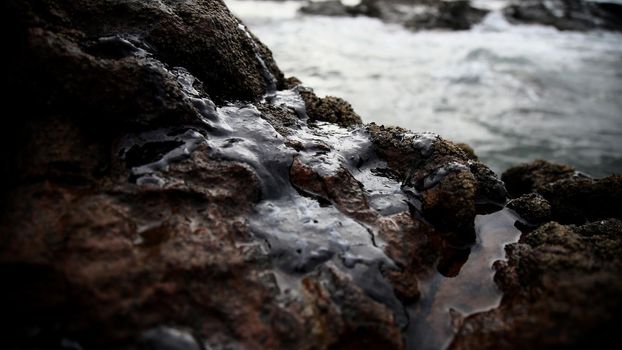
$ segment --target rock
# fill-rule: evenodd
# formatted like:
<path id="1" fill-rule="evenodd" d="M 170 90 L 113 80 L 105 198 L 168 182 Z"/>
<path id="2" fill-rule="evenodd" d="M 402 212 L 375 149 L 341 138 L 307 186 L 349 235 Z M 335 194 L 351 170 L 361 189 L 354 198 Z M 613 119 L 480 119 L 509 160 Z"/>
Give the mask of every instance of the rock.
<path id="1" fill-rule="evenodd" d="M 480 22 L 486 14 L 486 10 L 475 8 L 470 5 L 470 1 L 465 0 L 453 1 L 418 0 L 414 1 L 404 0 L 364 0 L 353 6 L 344 5 L 340 0 L 331 1 L 311 2 L 301 8 L 301 12 L 307 14 L 331 16 L 354 16 L 361 15 L 380 19 L 389 23 L 399 23 L 410 29 L 417 30 L 433 29 L 464 30 L 469 29 L 472 25 Z"/>
<path id="2" fill-rule="evenodd" d="M 507 194 L 503 183 L 466 148 L 429 133 L 413 133 L 400 128 L 364 125 L 348 103 L 335 97 L 319 98 L 294 78 L 284 79 L 268 50 L 218 1 L 55 1 L 11 0 L 3 3 L 1 17 L 12 31 L 5 31 L 6 56 L 11 68 L 5 72 L 6 110 L 19 114 L 7 119 L 0 149 L 3 159 L 0 199 L 0 276 L 5 283 L 0 291 L 0 320 L 5 348 L 34 349 L 55 347 L 100 349 L 193 348 L 293 349 L 368 348 L 404 349 L 410 315 L 404 310 L 428 296 L 420 287 L 439 275 L 456 277 L 474 247 L 474 216 L 502 206 Z M 609 282 L 609 264 L 617 264 L 618 237 L 612 234 L 620 223 L 611 219 L 601 226 L 563 227 L 549 241 L 529 235 L 522 244 L 545 249 L 519 263 L 545 257 L 558 249 L 585 248 L 578 253 L 585 265 L 603 266 L 603 281 Z M 560 210 L 566 201 L 589 219 L 617 213 L 604 207 L 598 215 L 583 204 L 615 197 L 620 177 L 598 180 L 567 175 L 522 187 L 540 192 L 551 203 L 553 216 L 571 215 Z M 529 175 L 518 171 L 520 185 Z M 598 194 L 593 198 L 579 187 Z"/>
<path id="3" fill-rule="evenodd" d="M 3 156 L 0 223 L 7 229 L 0 231 L 0 273 L 6 285 L 0 292 L 0 324 L 7 333 L 5 347 L 29 349 L 62 346 L 76 348 L 204 347 L 261 349 L 266 348 L 327 348 L 341 344 L 379 344 L 398 349 L 403 345 L 395 313 L 400 305 L 376 260 L 365 265 L 354 258 L 367 253 L 390 261 L 380 248 L 374 247 L 369 230 L 331 205 L 331 215 L 349 223 L 359 243 L 349 257 L 357 269 L 336 268 L 333 261 L 323 261 L 307 275 L 290 274 L 279 268 L 277 253 L 249 227 L 256 208 L 267 197 L 290 191 L 289 168 L 299 145 L 302 152 L 309 140 L 298 132 L 310 129 L 300 112 L 305 103 L 296 91 L 283 90 L 286 84 L 269 51 L 232 16 L 221 1 L 81 1 L 71 2 L 12 0 L 3 3 L 1 15 L 12 34 L 6 38 L 8 61 L 12 67 L 3 83 L 8 98 L 6 108 L 20 111 L 20 116 L 7 120 L 1 151 Z M 325 118 L 344 125 L 359 125 L 360 119 L 343 100 L 311 98 L 309 111 L 314 120 Z M 337 204 L 359 215 L 352 189 L 356 182 L 334 182 Z M 355 278 L 355 273 L 376 273 L 384 290 L 376 292 Z M 387 235 L 394 230 L 392 220 L 378 217 Z M 405 285 L 415 288 L 409 295 L 416 295 L 416 278 L 413 272 Z M 382 267 L 400 279 L 407 275 L 388 267 Z M 424 233 L 413 223 L 408 234 Z M 402 261 L 407 265 L 416 254 L 414 250 Z M 324 151 L 333 155 L 335 145 L 330 143 Z M 355 335 L 363 331 L 370 336 L 362 340 Z M 414 222 L 408 214 L 400 220 Z"/>
<path id="4" fill-rule="evenodd" d="M 582 31 L 600 28 L 600 29 L 617 30 L 622 30 L 622 6 L 618 3 L 602 1 L 566 0 L 523 0 L 519 1 L 514 1 L 503 10 L 504 15 L 510 22 L 517 23 L 527 23 L 549 25 L 553 26 L 560 30 L 577 30 Z"/>
<path id="5" fill-rule="evenodd" d="M 586 222 L 601 220 L 609 218 L 620 218 L 622 211 L 621 203 L 622 197 L 621 176 L 615 175 L 600 179 L 593 179 L 586 175 L 575 172 L 570 166 L 556 164 L 540 160 L 511 168 L 502 174 L 502 178 L 512 196 L 530 193 L 539 193 L 550 205 L 551 219 L 563 223 L 582 224 Z M 520 207 L 525 206 L 520 200 L 516 205 Z"/>
<path id="6" fill-rule="evenodd" d="M 349 16 L 353 14 L 350 8 L 342 3 L 340 0 L 328 0 L 330 1 L 312 2 L 310 1 L 300 8 L 300 12 L 311 15 L 332 16 Z"/>
<path id="7" fill-rule="evenodd" d="M 622 176 L 618 175 L 615 175 L 600 179 L 593 179 L 581 176 L 565 179 L 550 183 L 540 190 L 541 195 L 551 203 L 552 218 L 557 221 L 563 223 L 572 223 L 579 224 L 611 218 L 617 218 L 622 219 Z"/>
<path id="8" fill-rule="evenodd" d="M 13 65 L 4 84 L 9 94 L 7 109 L 20 110 L 23 117 L 9 119 L 1 150 L 4 159 L 0 223 L 7 229 L 0 232 L 0 273 L 7 285 L 0 293 L 1 324 L 9 335 L 5 340 L 7 347 L 31 349 L 59 344 L 76 348 L 190 348 L 194 347 L 283 348 L 320 348 L 366 346 L 403 349 L 402 330 L 408 322 L 402 302 L 415 303 L 420 297 L 419 280 L 431 275 L 443 257 L 444 235 L 422 218 L 416 201 L 402 190 L 401 181 L 432 172 L 456 158 L 466 164 L 471 159 L 458 147 L 443 142 L 429 159 L 424 136 L 419 147 L 383 149 L 348 103 L 336 97 L 319 98 L 293 78 L 284 80 L 268 50 L 218 1 L 113 1 L 104 3 L 85 0 L 69 3 L 14 0 L 3 3 L 2 18 L 20 34 L 7 39 L 8 59 Z M 428 196 L 424 212 L 460 210 L 458 227 L 472 231 L 474 199 L 500 190 L 485 184 L 492 172 L 475 163 L 456 180 L 442 180 L 442 190 Z M 432 197 L 447 199 L 454 187 L 467 189 L 469 198 L 449 208 Z"/>
<path id="9" fill-rule="evenodd" d="M 322 98 L 317 97 L 312 91 L 307 90 L 300 93 L 305 103 L 307 116 L 313 120 L 325 121 L 337 124 L 344 127 L 358 125 L 362 125 L 362 121 L 359 115 L 355 113 L 350 104 L 342 99 L 337 97 L 329 96 Z"/>
<path id="10" fill-rule="evenodd" d="M 505 294 L 498 308 L 468 317 L 463 322 L 449 349 L 538 348 L 574 348 L 606 346 L 616 339 L 614 327 L 620 320 L 620 311 L 622 307 L 622 284 L 619 278 L 619 271 L 622 266 L 622 223 L 617 218 L 578 226 L 566 226 L 555 223 L 549 223 L 532 232 L 523 234 L 519 242 L 507 247 L 508 261 L 495 263 L 497 271 L 495 279 Z"/>
<path id="11" fill-rule="evenodd" d="M 480 23 L 489 11 L 475 8 L 470 5 L 470 1 L 463 0 L 457 1 L 437 1 L 433 3 L 435 6 L 428 10 L 417 14 L 405 22 L 405 26 L 416 30 L 437 29 L 462 30 L 468 30 L 475 24 Z"/>
<path id="12" fill-rule="evenodd" d="M 481 22 L 489 11 L 472 6 L 469 0 L 363 0 L 357 5 L 351 6 L 345 5 L 339 0 L 310 2 L 301 8 L 301 12 L 306 14 L 332 16 L 355 16 L 362 15 L 380 19 L 389 23 L 399 23 L 410 29 L 415 30 L 443 29 L 448 30 L 468 30 L 474 25 Z M 618 31 L 622 29 L 622 5 L 616 2 L 575 0 L 514 0 L 502 9 L 503 14 L 511 23 L 524 24 L 539 24 L 553 26 L 560 30 L 577 30 L 582 31 L 596 29 L 614 30 Z"/>
<path id="13" fill-rule="evenodd" d="M 456 143 L 456 146 L 462 149 L 466 154 L 469 158 L 476 161 L 479 160 L 473 148 L 469 145 L 465 143 Z"/>
<path id="14" fill-rule="evenodd" d="M 382 156 L 387 159 L 389 166 L 399 171 L 404 181 L 404 186 L 420 201 L 421 209 L 426 218 L 432 221 L 441 228 L 455 231 L 468 240 L 473 236 L 473 220 L 479 209 L 478 204 L 491 203 L 501 205 L 505 203 L 506 191 L 504 186 L 490 169 L 475 160 L 459 146 L 442 139 L 437 135 L 427 133 L 415 134 L 400 128 L 378 126 L 372 123 L 367 126 L 372 141 Z"/>
<path id="15" fill-rule="evenodd" d="M 536 193 L 529 193 L 513 199 L 507 203 L 507 207 L 515 211 L 524 219 L 533 224 L 540 224 L 550 220 L 551 214 L 551 206 L 545 198 Z"/>
<path id="16" fill-rule="evenodd" d="M 569 166 L 565 165 L 552 163 L 542 160 L 533 161 L 535 162 L 515 166 L 507 170 L 503 173 L 501 178 L 505 185 L 511 197 L 515 197 L 532 192 L 537 192 L 546 185 L 552 182 L 563 179 L 569 178 L 575 175 L 575 170 Z"/>

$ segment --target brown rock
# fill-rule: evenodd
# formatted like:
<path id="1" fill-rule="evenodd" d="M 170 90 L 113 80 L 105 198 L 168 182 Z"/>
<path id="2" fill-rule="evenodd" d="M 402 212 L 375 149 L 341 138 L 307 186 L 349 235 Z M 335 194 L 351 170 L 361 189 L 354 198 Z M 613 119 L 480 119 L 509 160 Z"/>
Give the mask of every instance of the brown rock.
<path id="1" fill-rule="evenodd" d="M 329 96 L 322 98 L 317 97 L 312 91 L 301 91 L 301 95 L 306 105 L 307 114 L 311 120 L 325 121 L 337 124 L 343 127 L 362 125 L 361 118 L 354 111 L 349 103 L 337 97 Z"/>
<path id="2" fill-rule="evenodd" d="M 536 193 L 529 193 L 521 196 L 508 202 L 507 207 L 515 211 L 524 219 L 533 224 L 538 224 L 543 223 L 550 219 L 551 215 L 551 206 L 545 198 Z"/>
<path id="3" fill-rule="evenodd" d="M 387 160 L 389 166 L 397 171 L 402 177 L 404 184 L 421 202 L 421 209 L 425 217 L 443 229 L 455 231 L 468 240 L 473 238 L 473 221 L 480 204 L 494 203 L 504 204 L 506 192 L 503 184 L 490 169 L 475 160 L 460 147 L 433 134 L 421 134 L 411 133 L 402 128 L 378 126 L 372 123 L 367 126 L 371 139 L 380 155 Z"/>
<path id="4" fill-rule="evenodd" d="M 570 223 L 581 224 L 586 222 L 611 218 L 620 218 L 622 211 L 622 176 L 615 175 L 600 179 L 593 179 L 589 176 L 578 173 L 568 166 L 550 163 L 545 161 L 535 161 L 535 162 L 511 168 L 504 172 L 502 178 L 511 194 L 515 196 L 533 192 L 538 193 L 550 204 L 551 219 L 563 223 Z"/>
<path id="5" fill-rule="evenodd" d="M 520 242 L 507 247 L 508 261 L 496 264 L 497 272 L 495 279 L 505 294 L 499 308 L 469 317 L 465 320 L 450 349 L 493 349 L 498 348 L 519 349 L 527 347 L 539 349 L 550 348 L 575 348 L 604 346 L 615 340 L 614 325 L 619 322 L 622 308 L 622 284 L 619 278 L 619 270 L 622 266 L 622 222 L 612 219 L 579 226 L 565 226 L 555 223 L 549 223 L 521 237 Z"/>
<path id="6" fill-rule="evenodd" d="M 574 223 L 578 224 L 611 218 L 622 218 L 622 176 L 618 175 L 614 175 L 600 179 L 593 179 L 586 177 L 580 176 L 559 180 L 546 185 L 539 191 L 543 197 L 547 199 L 551 205 L 552 215 L 553 219 L 562 223 Z"/>
<path id="7" fill-rule="evenodd" d="M 517 197 L 523 194 L 533 192 L 537 192 L 544 186 L 555 181 L 572 177 L 575 173 L 574 169 L 567 165 L 557 164 L 542 160 L 533 161 L 535 162 L 519 165 L 511 168 L 505 171 L 502 175 L 502 181 L 504 182 L 511 197 Z"/>
<path id="8" fill-rule="evenodd" d="M 262 199 L 262 179 L 248 162 L 211 156 L 214 106 L 206 95 L 221 105 L 226 101 L 258 101 L 270 87 L 270 73 L 277 88 L 285 83 L 268 50 L 239 27 L 239 23 L 220 1 L 111 1 L 43 2 L 12 0 L 2 4 L 1 18 L 16 32 L 7 39 L 7 56 L 12 68 L 4 82 L 9 109 L 22 113 L 6 123 L 7 135 L 2 139 L 3 177 L 1 196 L 0 275 L 7 284 L 0 292 L 1 324 L 6 333 L 5 347 L 30 349 L 53 347 L 64 341 L 86 348 L 132 348 L 172 342 L 192 348 L 201 343 L 210 346 L 254 349 L 291 348 L 310 349 L 357 343 L 359 333 L 369 334 L 362 344 L 383 344 L 391 349 L 404 347 L 393 311 L 399 302 L 377 302 L 351 277 L 323 266 L 308 276 L 294 276 L 293 289 L 286 293 L 265 244 L 251 233 L 247 222 L 256 203 Z M 358 206 L 360 186 L 347 173 L 326 182 L 335 203 L 354 215 L 366 209 Z M 284 135 L 300 121 L 289 109 L 258 103 L 263 117 Z M 334 114 L 339 121 L 361 121 L 342 100 L 328 99 L 316 110 Z M 143 173 L 134 170 L 157 161 L 177 148 L 181 155 Z M 175 135 L 186 132 L 196 133 L 196 141 L 186 144 Z M 316 285 L 323 293 L 302 293 L 304 285 Z M 183 81 L 179 65 L 188 70 L 188 80 Z M 160 136 L 145 137 L 150 132 Z"/>

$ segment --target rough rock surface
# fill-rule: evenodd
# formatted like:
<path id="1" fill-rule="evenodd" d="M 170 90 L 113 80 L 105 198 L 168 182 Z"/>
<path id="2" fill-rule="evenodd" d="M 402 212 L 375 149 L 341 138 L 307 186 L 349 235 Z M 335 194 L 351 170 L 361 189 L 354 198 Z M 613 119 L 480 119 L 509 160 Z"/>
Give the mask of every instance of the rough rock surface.
<path id="1" fill-rule="evenodd" d="M 494 264 L 497 271 L 495 278 L 504 295 L 500 308 L 472 316 L 461 322 L 460 330 L 449 349 L 503 349 L 592 348 L 606 347 L 618 338 L 614 327 L 621 321 L 622 301 L 622 283 L 620 279 L 620 269 L 622 265 L 622 221 L 611 219 L 578 226 L 566 226 L 553 222 L 546 224 L 531 232 L 523 234 L 519 242 L 506 247 L 508 261 Z"/>
<path id="2" fill-rule="evenodd" d="M 584 174 L 578 173 L 569 166 L 539 160 L 531 163 L 517 166 L 509 169 L 503 173 L 502 178 L 506 185 L 510 195 L 514 197 L 533 192 L 540 194 L 551 206 L 551 219 L 563 223 L 570 223 L 581 224 L 587 221 L 593 221 L 611 218 L 622 218 L 622 178 L 619 174 L 600 179 L 594 179 Z"/>
<path id="3" fill-rule="evenodd" d="M 504 293 L 500 306 L 496 309 L 459 320 L 458 331 L 450 349 L 545 348 L 588 348 L 605 346 L 616 340 L 616 334 L 612 327 L 621 321 L 622 301 L 622 284 L 619 279 L 622 265 L 622 223 L 619 219 L 622 212 L 620 202 L 621 178 L 616 175 L 601 179 L 593 179 L 586 175 L 577 173 L 569 166 L 540 161 L 509 168 L 502 176 L 510 193 L 517 197 L 508 203 L 508 207 L 515 210 L 529 223 L 518 243 L 506 246 L 507 261 L 495 262 L 495 281 Z"/>
<path id="4" fill-rule="evenodd" d="M 378 126 L 372 123 L 367 128 L 381 155 L 386 158 L 390 167 L 397 170 L 404 178 L 404 187 L 421 198 L 421 208 L 426 218 L 436 223 L 439 227 L 450 230 L 455 230 L 467 237 L 473 233 L 472 221 L 478 211 L 478 205 L 491 204 L 503 205 L 506 197 L 506 191 L 502 182 L 498 180 L 492 171 L 477 161 L 460 146 L 442 139 L 437 135 L 430 133 L 413 134 L 403 128 Z"/>
<path id="5" fill-rule="evenodd" d="M 326 121 L 337 124 L 343 127 L 353 126 L 363 124 L 359 115 L 354 111 L 349 103 L 338 97 L 329 96 L 322 98 L 317 97 L 313 92 L 308 90 L 306 91 L 301 91 L 300 94 L 305 103 L 307 116 L 312 120 Z"/>
<path id="6" fill-rule="evenodd" d="M 418 278 L 434 271 L 444 237 L 422 217 L 421 210 L 436 213 L 438 226 L 471 233 L 477 199 L 492 193 L 502 203 L 505 191 L 487 168 L 464 154 L 457 146 L 435 137 L 420 147 L 383 150 L 386 139 L 363 127 L 360 118 L 345 101 L 333 97 L 319 98 L 293 79 L 285 80 L 268 51 L 219 1 L 65 1 L 11 0 L 2 3 L 2 19 L 13 31 L 5 38 L 10 69 L 4 82 L 9 110 L 21 111 L 6 124 L 8 132 L 2 139 L 3 177 L 1 202 L 0 275 L 5 283 L 0 294 L 6 348 L 35 349 L 59 345 L 66 348 L 247 348 L 404 348 L 402 331 L 408 322 L 401 303 L 419 300 Z M 437 177 L 422 190 L 402 191 L 401 181 L 419 182 L 428 173 Z M 454 188 L 465 192 L 463 210 L 442 203 Z M 447 176 L 437 174 L 449 159 L 477 170 L 460 170 Z M 417 144 L 416 133 L 405 137 Z"/>
<path id="7" fill-rule="evenodd" d="M 513 199 L 507 203 L 507 207 L 515 211 L 524 219 L 533 224 L 540 224 L 550 220 L 551 212 L 551 206 L 545 198 L 536 193 L 529 193 Z"/>
<path id="8" fill-rule="evenodd" d="M 502 175 L 502 180 L 506 185 L 510 196 L 515 197 L 532 192 L 536 192 L 540 190 L 548 184 L 559 180 L 573 177 L 576 171 L 571 167 L 566 165 L 553 163 L 542 160 L 533 161 L 535 162 L 518 165 L 506 170 Z"/>
<path id="9" fill-rule="evenodd" d="M 505 185 L 463 145 L 456 145 L 435 135 L 373 125 L 364 125 L 346 101 L 333 97 L 319 98 L 295 79 L 284 79 L 270 53 L 219 0 L 111 0 L 103 1 L 9 0 L 2 3 L 0 15 L 12 31 L 4 31 L 7 61 L 6 110 L 20 114 L 7 119 L 0 149 L 3 158 L 0 197 L 0 276 L 4 283 L 0 291 L 0 325 L 4 331 L 3 346 L 9 349 L 69 348 L 98 349 L 184 349 L 229 348 L 256 349 L 405 348 L 404 330 L 410 322 L 403 308 L 426 298 L 419 285 L 438 270 L 446 276 L 456 276 L 474 243 L 475 215 L 503 205 L 506 199 Z M 611 220 L 600 226 L 567 227 L 548 223 L 560 232 L 576 232 L 577 237 L 558 246 L 580 249 L 581 260 L 567 260 L 571 270 L 575 262 L 603 269 L 602 281 L 609 282 L 609 271 L 619 262 L 609 256 L 619 250 L 619 221 Z M 530 186 L 550 201 L 553 215 L 568 215 L 558 203 L 567 201 L 588 220 L 615 212 L 595 213 L 581 201 L 593 192 L 606 195 L 604 187 L 619 187 L 619 178 L 575 182 L 589 187 L 576 198 L 555 186 L 561 181 L 576 181 L 567 176 Z M 598 321 L 588 317 L 586 323 L 554 324 L 551 329 L 568 331 L 570 326 L 590 327 Z M 615 296 L 618 286 L 614 281 L 597 292 Z M 536 248 L 549 249 L 547 240 L 529 253 L 541 258 Z M 569 274 L 569 287 L 581 275 Z M 587 279 L 579 293 L 593 288 Z M 602 307 L 617 305 L 613 297 Z M 531 292 L 518 288 L 522 296 Z"/>

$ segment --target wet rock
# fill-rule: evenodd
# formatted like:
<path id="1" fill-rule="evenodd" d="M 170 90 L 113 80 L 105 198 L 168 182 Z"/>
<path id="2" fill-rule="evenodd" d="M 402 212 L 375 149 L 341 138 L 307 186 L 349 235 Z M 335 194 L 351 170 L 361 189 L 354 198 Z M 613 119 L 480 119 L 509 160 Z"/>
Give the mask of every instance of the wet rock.
<path id="1" fill-rule="evenodd" d="M 363 185 L 358 181 L 343 167 L 333 174 L 327 176 L 323 176 L 318 173 L 311 167 L 301 162 L 299 158 L 295 158 L 290 169 L 290 179 L 295 186 L 306 193 L 322 200 L 334 203 L 336 207 L 350 215 L 360 216 L 363 219 L 370 219 L 377 214 L 372 212 L 366 198 Z"/>
<path id="2" fill-rule="evenodd" d="M 429 133 L 412 133 L 403 129 L 364 125 L 348 103 L 335 97 L 319 98 L 293 78 L 284 80 L 268 50 L 218 1 L 81 1 L 71 2 L 13 0 L 3 3 L 1 16 L 16 34 L 6 38 L 7 56 L 12 68 L 6 71 L 7 110 L 19 110 L 20 116 L 8 120 L 0 149 L 3 157 L 0 222 L 0 275 L 5 283 L 0 291 L 0 325 L 5 331 L 7 348 L 38 349 L 61 345 L 67 348 L 178 348 L 311 349 L 377 347 L 403 350 L 409 319 L 403 305 L 414 305 L 427 296 L 421 290 L 422 281 L 438 274 L 457 276 L 472 250 L 475 215 L 505 203 L 506 192 L 503 183 L 467 149 Z M 613 237 L 588 254 L 608 254 L 608 249 L 618 249 Z M 587 226 L 579 232 L 596 242 L 602 234 Z M 509 215 L 501 226 L 516 220 Z"/>
<path id="3" fill-rule="evenodd" d="M 469 317 L 462 323 L 458 334 L 451 345 L 450 349 L 535 348 L 566 348 L 604 346 L 615 340 L 616 336 L 613 325 L 619 323 L 622 306 L 622 284 L 619 279 L 619 270 L 622 266 L 622 221 L 611 219 L 578 226 L 566 226 L 555 223 L 549 223 L 521 237 L 519 243 L 507 246 L 508 261 L 496 263 L 496 282 L 505 293 L 499 308 Z"/>
<path id="4" fill-rule="evenodd" d="M 319 336 L 332 333 L 340 334 L 344 336 L 321 339 L 332 348 L 355 349 L 361 347 L 384 347 L 392 349 L 403 349 L 404 347 L 400 331 L 396 326 L 394 316 L 378 303 L 368 298 L 362 290 L 356 287 L 335 269 L 328 267 L 315 272 L 320 278 L 305 278 L 302 282 L 305 292 L 317 301 L 309 310 L 315 317 L 310 318 L 309 330 Z M 328 332 L 331 328 L 339 330 L 337 332 Z"/>
<path id="5" fill-rule="evenodd" d="M 2 3 L 2 19 L 16 34 L 6 38 L 7 58 L 12 67 L 3 83 L 9 110 L 20 110 L 21 116 L 7 121 L 1 149 L 3 158 L 0 224 L 7 229 L 0 232 L 0 275 L 7 284 L 0 292 L 1 325 L 8 335 L 4 341 L 7 348 L 37 349 L 63 344 L 67 347 L 100 348 L 328 348 L 338 343 L 355 344 L 361 331 L 371 335 L 361 341 L 401 348 L 399 302 L 380 270 L 380 258 L 391 261 L 374 243 L 369 230 L 353 218 L 359 216 L 354 195 L 363 194 L 347 172 L 329 183 L 336 203 L 329 210 L 336 220 L 349 221 L 360 246 L 343 245 L 342 258 L 353 267 L 333 267 L 339 277 L 317 271 L 342 260 L 324 261 L 306 277 L 281 270 L 275 250 L 249 226 L 259 203 L 271 196 L 290 195 L 289 169 L 297 152 L 304 152 L 308 139 L 304 102 L 297 92 L 281 89 L 285 83 L 270 54 L 219 1 L 108 1 L 46 2 L 14 0 Z M 346 102 L 333 98 L 309 103 L 313 120 L 325 118 L 346 125 L 361 124 Z M 305 291 L 304 284 L 331 289 L 318 294 Z M 364 286 L 368 271 L 375 271 L 376 286 Z M 331 222 L 325 231 L 346 234 Z M 323 150 L 332 156 L 336 154 L 334 141 Z M 317 326 L 327 309 L 332 311 L 322 327 Z M 351 162 L 339 155 L 333 164 Z"/>
<path id="6" fill-rule="evenodd" d="M 540 161 L 535 162 L 514 167 L 503 173 L 502 178 L 511 194 L 515 196 L 528 193 L 539 193 L 550 205 L 551 219 L 563 223 L 573 223 L 577 224 L 610 218 L 620 218 L 622 210 L 620 203 L 622 196 L 621 176 L 615 175 L 600 179 L 594 179 L 586 175 L 576 172 L 569 166 Z"/>
<path id="7" fill-rule="evenodd" d="M 147 350 L 180 350 L 184 349 L 193 350 L 200 350 L 201 348 L 192 335 L 184 331 L 166 327 L 158 327 L 144 333 L 142 336 L 142 348 Z"/>
<path id="8" fill-rule="evenodd" d="M 507 207 L 515 211 L 524 219 L 533 224 L 538 224 L 543 223 L 549 220 L 551 216 L 551 206 L 545 198 L 536 193 L 529 193 L 521 196 L 508 202 Z"/>
<path id="9" fill-rule="evenodd" d="M 519 1 L 514 1 L 503 10 L 504 15 L 510 22 L 519 23 L 523 23 L 540 24 L 553 26 L 560 30 L 577 30 L 581 31 L 595 29 L 599 28 L 611 30 L 622 30 L 622 6 L 618 3 L 603 1 L 567 0 L 523 0 Z"/>
<path id="10" fill-rule="evenodd" d="M 301 95 L 305 103 L 307 114 L 311 120 L 327 121 L 345 127 L 362 124 L 361 118 L 354 111 L 349 103 L 338 97 L 329 96 L 322 98 L 317 97 L 312 91 L 306 90 L 308 91 L 301 91 Z"/>
<path id="11" fill-rule="evenodd" d="M 10 120 L 12 133 L 2 140 L 4 157 L 1 224 L 9 229 L 0 232 L 0 274 L 8 286 L 0 291 L 1 325 L 10 335 L 5 341 L 9 348 L 39 348 L 61 343 L 86 348 L 323 348 L 357 346 L 382 346 L 403 349 L 402 330 L 408 322 L 401 303 L 419 300 L 418 278 L 430 274 L 440 256 L 430 243 L 437 234 L 433 227 L 412 212 L 395 171 L 376 152 L 359 118 L 345 101 L 331 97 L 320 99 L 293 79 L 283 82 L 269 54 L 219 2 L 130 2 L 58 4 L 13 1 L 4 4 L 4 14 L 23 35 L 13 38 L 10 58 L 17 66 L 8 73 L 11 97 L 8 108 L 20 107 L 25 117 Z"/>
<path id="12" fill-rule="evenodd" d="M 506 192 L 503 184 L 490 169 L 475 160 L 460 147 L 433 134 L 425 133 L 418 134 L 409 132 L 401 128 L 378 126 L 372 123 L 366 127 L 375 146 L 391 167 L 398 171 L 404 180 L 404 186 L 420 203 L 423 215 L 441 228 L 458 232 L 468 240 L 473 234 L 473 220 L 481 204 L 494 204 L 501 205 L 505 202 Z"/>

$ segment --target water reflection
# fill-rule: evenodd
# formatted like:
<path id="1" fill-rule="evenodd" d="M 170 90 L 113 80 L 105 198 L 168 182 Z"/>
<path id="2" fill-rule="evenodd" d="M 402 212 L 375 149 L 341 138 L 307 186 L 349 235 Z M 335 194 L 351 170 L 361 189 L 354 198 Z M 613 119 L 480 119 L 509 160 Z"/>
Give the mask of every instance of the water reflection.
<path id="1" fill-rule="evenodd" d="M 477 216 L 475 222 L 477 241 L 471 248 L 455 249 L 442 259 L 438 267 L 439 272 L 421 285 L 422 299 L 415 304 L 407 308 L 410 321 L 406 334 L 407 349 L 420 349 L 437 350 L 446 348 L 450 343 L 456 331 L 455 326 L 461 318 L 497 307 L 501 300 L 502 295 L 493 280 L 494 272 L 492 266 L 494 262 L 505 258 L 504 245 L 518 241 L 521 232 L 513 225 L 519 218 L 509 210 L 504 209 L 491 214 Z"/>

